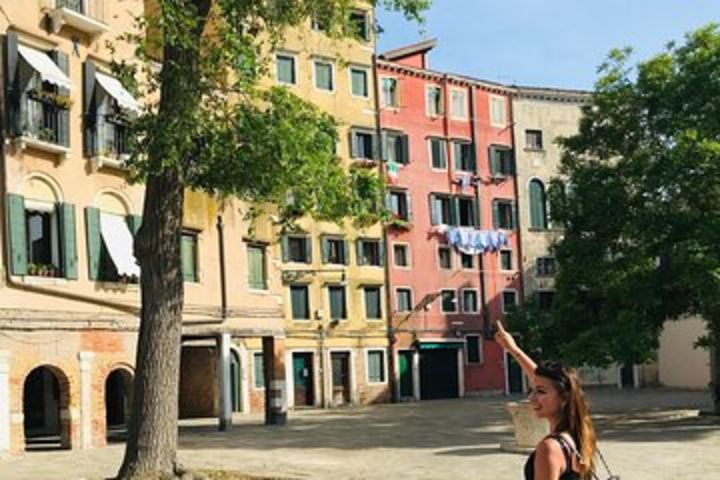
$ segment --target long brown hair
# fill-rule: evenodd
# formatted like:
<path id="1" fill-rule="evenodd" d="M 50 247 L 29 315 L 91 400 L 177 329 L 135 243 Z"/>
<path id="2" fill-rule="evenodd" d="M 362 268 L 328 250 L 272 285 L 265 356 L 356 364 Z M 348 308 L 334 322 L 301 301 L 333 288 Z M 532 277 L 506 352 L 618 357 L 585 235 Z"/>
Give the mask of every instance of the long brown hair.
<path id="1" fill-rule="evenodd" d="M 581 457 L 580 472 L 583 479 L 592 478 L 592 473 L 595 468 L 595 457 L 597 449 L 595 429 L 589 413 L 589 407 L 576 372 L 574 369 L 555 363 L 545 363 L 536 369 L 535 374 L 547 378 L 552 381 L 555 387 L 565 401 L 555 433 L 568 432 L 574 440 Z"/>

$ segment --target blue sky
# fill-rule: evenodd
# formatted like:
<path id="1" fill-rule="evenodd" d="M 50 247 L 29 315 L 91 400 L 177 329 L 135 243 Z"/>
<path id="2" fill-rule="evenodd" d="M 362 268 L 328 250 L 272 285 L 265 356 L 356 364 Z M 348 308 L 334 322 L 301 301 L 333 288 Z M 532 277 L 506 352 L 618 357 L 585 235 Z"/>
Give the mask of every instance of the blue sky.
<path id="1" fill-rule="evenodd" d="M 662 51 L 670 40 L 682 41 L 684 34 L 710 22 L 720 22 L 720 0 L 434 0 L 432 9 L 426 14 L 425 37 L 420 33 L 417 25 L 406 21 L 399 15 L 378 10 L 378 20 L 385 31 L 378 40 L 378 53 L 416 42 L 428 37 L 436 37 L 439 43 L 429 56 L 431 69 L 465 74 L 484 79 L 523 85 L 591 89 L 597 77 L 596 69 L 613 47 L 633 46 L 635 61 Z"/>

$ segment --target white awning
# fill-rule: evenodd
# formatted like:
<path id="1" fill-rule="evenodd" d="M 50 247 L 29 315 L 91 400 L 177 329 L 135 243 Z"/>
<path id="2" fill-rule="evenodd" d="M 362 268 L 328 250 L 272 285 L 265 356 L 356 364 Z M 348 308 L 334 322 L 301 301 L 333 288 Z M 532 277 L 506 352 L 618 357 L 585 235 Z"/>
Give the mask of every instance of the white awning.
<path id="1" fill-rule="evenodd" d="M 21 45 L 18 45 L 19 54 L 26 60 L 31 67 L 39 73 L 43 81 L 46 81 L 60 87 L 71 89 L 71 82 L 67 75 L 57 66 L 47 54 L 32 48 Z"/>
<path id="2" fill-rule="evenodd" d="M 100 220 L 101 234 L 108 251 L 120 275 L 135 275 L 139 277 L 140 273 L 140 269 L 136 262 L 133 252 L 133 237 L 128 226 L 125 218 L 121 216 L 100 212 Z"/>
<path id="3" fill-rule="evenodd" d="M 117 79 L 113 77 L 96 71 L 96 78 L 101 87 L 111 96 L 116 100 L 121 107 L 138 113 L 140 109 L 140 105 L 137 101 L 122 85 Z"/>

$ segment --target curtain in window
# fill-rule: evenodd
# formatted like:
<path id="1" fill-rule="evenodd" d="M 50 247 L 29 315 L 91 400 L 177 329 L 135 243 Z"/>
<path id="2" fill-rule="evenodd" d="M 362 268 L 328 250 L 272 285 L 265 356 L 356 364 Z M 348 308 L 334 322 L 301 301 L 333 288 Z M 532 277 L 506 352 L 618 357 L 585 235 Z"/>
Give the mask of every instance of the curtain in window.
<path id="1" fill-rule="evenodd" d="M 532 228 L 544 229 L 547 228 L 546 199 L 545 191 L 543 183 L 536 179 L 530 182 L 529 187 L 530 213 L 530 223 Z"/>

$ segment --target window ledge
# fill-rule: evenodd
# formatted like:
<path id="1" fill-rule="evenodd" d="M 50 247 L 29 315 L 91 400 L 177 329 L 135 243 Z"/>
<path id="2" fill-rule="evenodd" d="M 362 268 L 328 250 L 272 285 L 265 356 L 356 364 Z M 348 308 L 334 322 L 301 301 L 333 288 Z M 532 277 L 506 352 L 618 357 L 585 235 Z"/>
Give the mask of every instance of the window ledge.
<path id="1" fill-rule="evenodd" d="M 115 169 L 118 170 L 127 171 L 128 169 L 125 163 L 126 157 L 122 155 L 117 157 L 108 156 L 102 155 L 94 156 L 91 159 L 96 170 L 103 168 Z"/>
<path id="2" fill-rule="evenodd" d="M 270 294 L 270 293 L 269 289 L 264 289 L 248 287 L 248 291 L 250 294 L 259 295 L 266 295 Z"/>
<path id="3" fill-rule="evenodd" d="M 53 143 L 41 140 L 37 138 L 25 135 L 18 137 L 13 140 L 16 148 L 20 150 L 32 149 L 41 150 L 52 154 L 59 155 L 60 161 L 64 161 L 70 154 L 70 148 Z"/>
<path id="4" fill-rule="evenodd" d="M 66 25 L 75 29 L 86 33 L 93 37 L 98 36 L 108 31 L 110 26 L 98 20 L 65 7 L 60 7 L 49 13 L 52 31 L 56 34 Z"/>
<path id="5" fill-rule="evenodd" d="M 119 282 L 97 280 L 95 282 L 99 289 L 104 290 L 122 292 L 139 292 L 139 284 L 134 284 Z"/>
<path id="6" fill-rule="evenodd" d="M 66 286 L 68 282 L 67 278 L 59 277 L 46 277 L 31 275 L 26 275 L 21 277 L 21 282 L 28 285 L 45 286 Z"/>
<path id="7" fill-rule="evenodd" d="M 524 150 L 526 152 L 541 153 L 545 153 L 545 149 L 543 148 L 537 148 L 529 147 L 525 147 Z"/>

